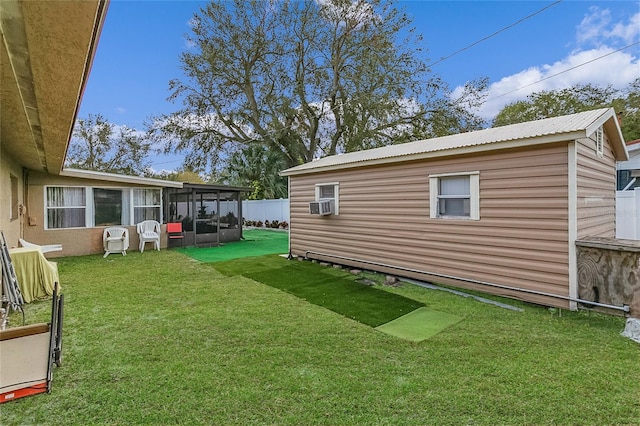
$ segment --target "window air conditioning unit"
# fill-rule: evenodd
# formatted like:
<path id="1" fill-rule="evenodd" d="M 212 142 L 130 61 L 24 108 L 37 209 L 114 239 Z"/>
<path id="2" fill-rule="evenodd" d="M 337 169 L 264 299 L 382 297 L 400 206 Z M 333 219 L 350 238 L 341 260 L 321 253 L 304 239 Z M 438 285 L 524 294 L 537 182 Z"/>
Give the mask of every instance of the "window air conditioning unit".
<path id="1" fill-rule="evenodd" d="M 315 215 L 329 215 L 333 213 L 334 209 L 334 201 L 329 199 L 324 200 L 314 201 L 309 203 L 309 208 L 310 214 Z"/>

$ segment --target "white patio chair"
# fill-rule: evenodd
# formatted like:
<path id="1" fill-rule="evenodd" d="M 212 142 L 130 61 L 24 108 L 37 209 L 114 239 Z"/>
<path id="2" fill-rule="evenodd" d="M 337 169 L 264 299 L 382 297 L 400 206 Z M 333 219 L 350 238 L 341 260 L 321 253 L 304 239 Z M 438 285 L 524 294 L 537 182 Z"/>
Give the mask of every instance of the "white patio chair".
<path id="1" fill-rule="evenodd" d="M 46 253 L 56 251 L 61 251 L 63 248 L 61 244 L 43 245 L 39 245 L 32 243 L 29 242 L 23 239 L 19 239 L 19 242 L 21 247 L 29 248 L 36 248 L 40 250 L 43 254 Z"/>
<path id="2" fill-rule="evenodd" d="M 137 232 L 139 236 L 139 248 L 140 252 L 144 251 L 145 244 L 148 242 L 153 242 L 155 246 L 156 250 L 160 251 L 160 223 L 154 220 L 146 220 L 137 224 Z"/>
<path id="3" fill-rule="evenodd" d="M 105 258 L 112 253 L 120 253 L 124 256 L 126 256 L 126 251 L 129 247 L 129 233 L 127 228 L 117 227 L 109 227 L 104 229 L 103 234 L 103 244 L 105 252 L 103 257 Z"/>

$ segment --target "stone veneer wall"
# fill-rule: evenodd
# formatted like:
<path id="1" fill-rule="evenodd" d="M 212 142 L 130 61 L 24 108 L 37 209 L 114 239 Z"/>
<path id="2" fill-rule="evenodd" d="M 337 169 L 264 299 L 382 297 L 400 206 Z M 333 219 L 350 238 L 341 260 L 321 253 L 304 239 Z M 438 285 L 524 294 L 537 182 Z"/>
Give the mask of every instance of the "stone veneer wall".
<path id="1" fill-rule="evenodd" d="M 640 241 L 605 238 L 585 238 L 576 241 L 577 251 L 578 277 L 578 295 L 580 299 L 618 306 L 628 305 L 630 309 L 629 316 L 640 319 Z M 623 314 L 619 311 L 603 308 L 596 308 L 609 313 Z M 585 303 L 585 307 L 591 307 Z"/>

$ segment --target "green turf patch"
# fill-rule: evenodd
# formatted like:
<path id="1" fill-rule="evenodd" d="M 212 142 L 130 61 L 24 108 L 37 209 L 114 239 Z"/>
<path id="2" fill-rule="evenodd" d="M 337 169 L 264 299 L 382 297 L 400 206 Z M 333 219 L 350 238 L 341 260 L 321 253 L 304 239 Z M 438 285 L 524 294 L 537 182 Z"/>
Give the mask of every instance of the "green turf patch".
<path id="1" fill-rule="evenodd" d="M 417 301 L 356 282 L 355 277 L 343 271 L 331 269 L 320 265 L 307 262 L 288 261 L 277 256 L 247 259 L 219 263 L 215 265 L 216 270 L 230 276 L 240 275 L 281 290 L 355 320 L 373 327 L 387 323 L 424 305 Z"/>
<path id="2" fill-rule="evenodd" d="M 415 342 L 419 342 L 427 339 L 437 334 L 446 328 L 464 319 L 458 316 L 423 307 L 415 310 L 401 317 L 375 328 L 377 330 L 396 337 Z"/>
<path id="3" fill-rule="evenodd" d="M 261 256 L 269 254 L 288 253 L 288 232 L 261 230 L 256 229 L 243 231 L 244 240 L 226 243 L 220 246 L 204 248 L 194 247 L 178 248 L 176 250 L 192 258 L 202 262 L 216 262 L 246 257 Z"/>

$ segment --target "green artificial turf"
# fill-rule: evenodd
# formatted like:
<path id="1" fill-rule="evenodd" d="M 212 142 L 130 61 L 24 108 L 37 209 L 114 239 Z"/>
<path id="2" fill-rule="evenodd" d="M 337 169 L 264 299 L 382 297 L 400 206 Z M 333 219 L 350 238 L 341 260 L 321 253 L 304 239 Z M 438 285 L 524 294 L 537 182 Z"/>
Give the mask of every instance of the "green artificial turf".
<path id="1" fill-rule="evenodd" d="M 216 247 L 201 248 L 195 247 L 178 248 L 176 250 L 192 258 L 202 262 L 215 262 L 245 257 L 256 256 L 260 256 L 268 254 L 288 253 L 288 232 L 254 229 L 256 230 L 244 230 L 243 235 L 244 239 L 240 241 L 226 243 Z"/>
<path id="2" fill-rule="evenodd" d="M 367 325 L 374 327 L 384 324 L 425 305 L 417 301 L 356 282 L 356 277 L 347 272 L 312 263 L 285 259 L 279 256 L 266 256 L 261 258 L 247 258 L 218 263 L 214 265 L 217 270 L 229 276 L 240 275 L 292 294 L 309 302 L 326 308 Z"/>
<path id="3" fill-rule="evenodd" d="M 448 327 L 461 321 L 463 317 L 423 307 L 415 310 L 401 317 L 377 327 L 377 330 L 396 337 L 415 342 L 420 342 L 429 338 L 439 333 Z"/>

